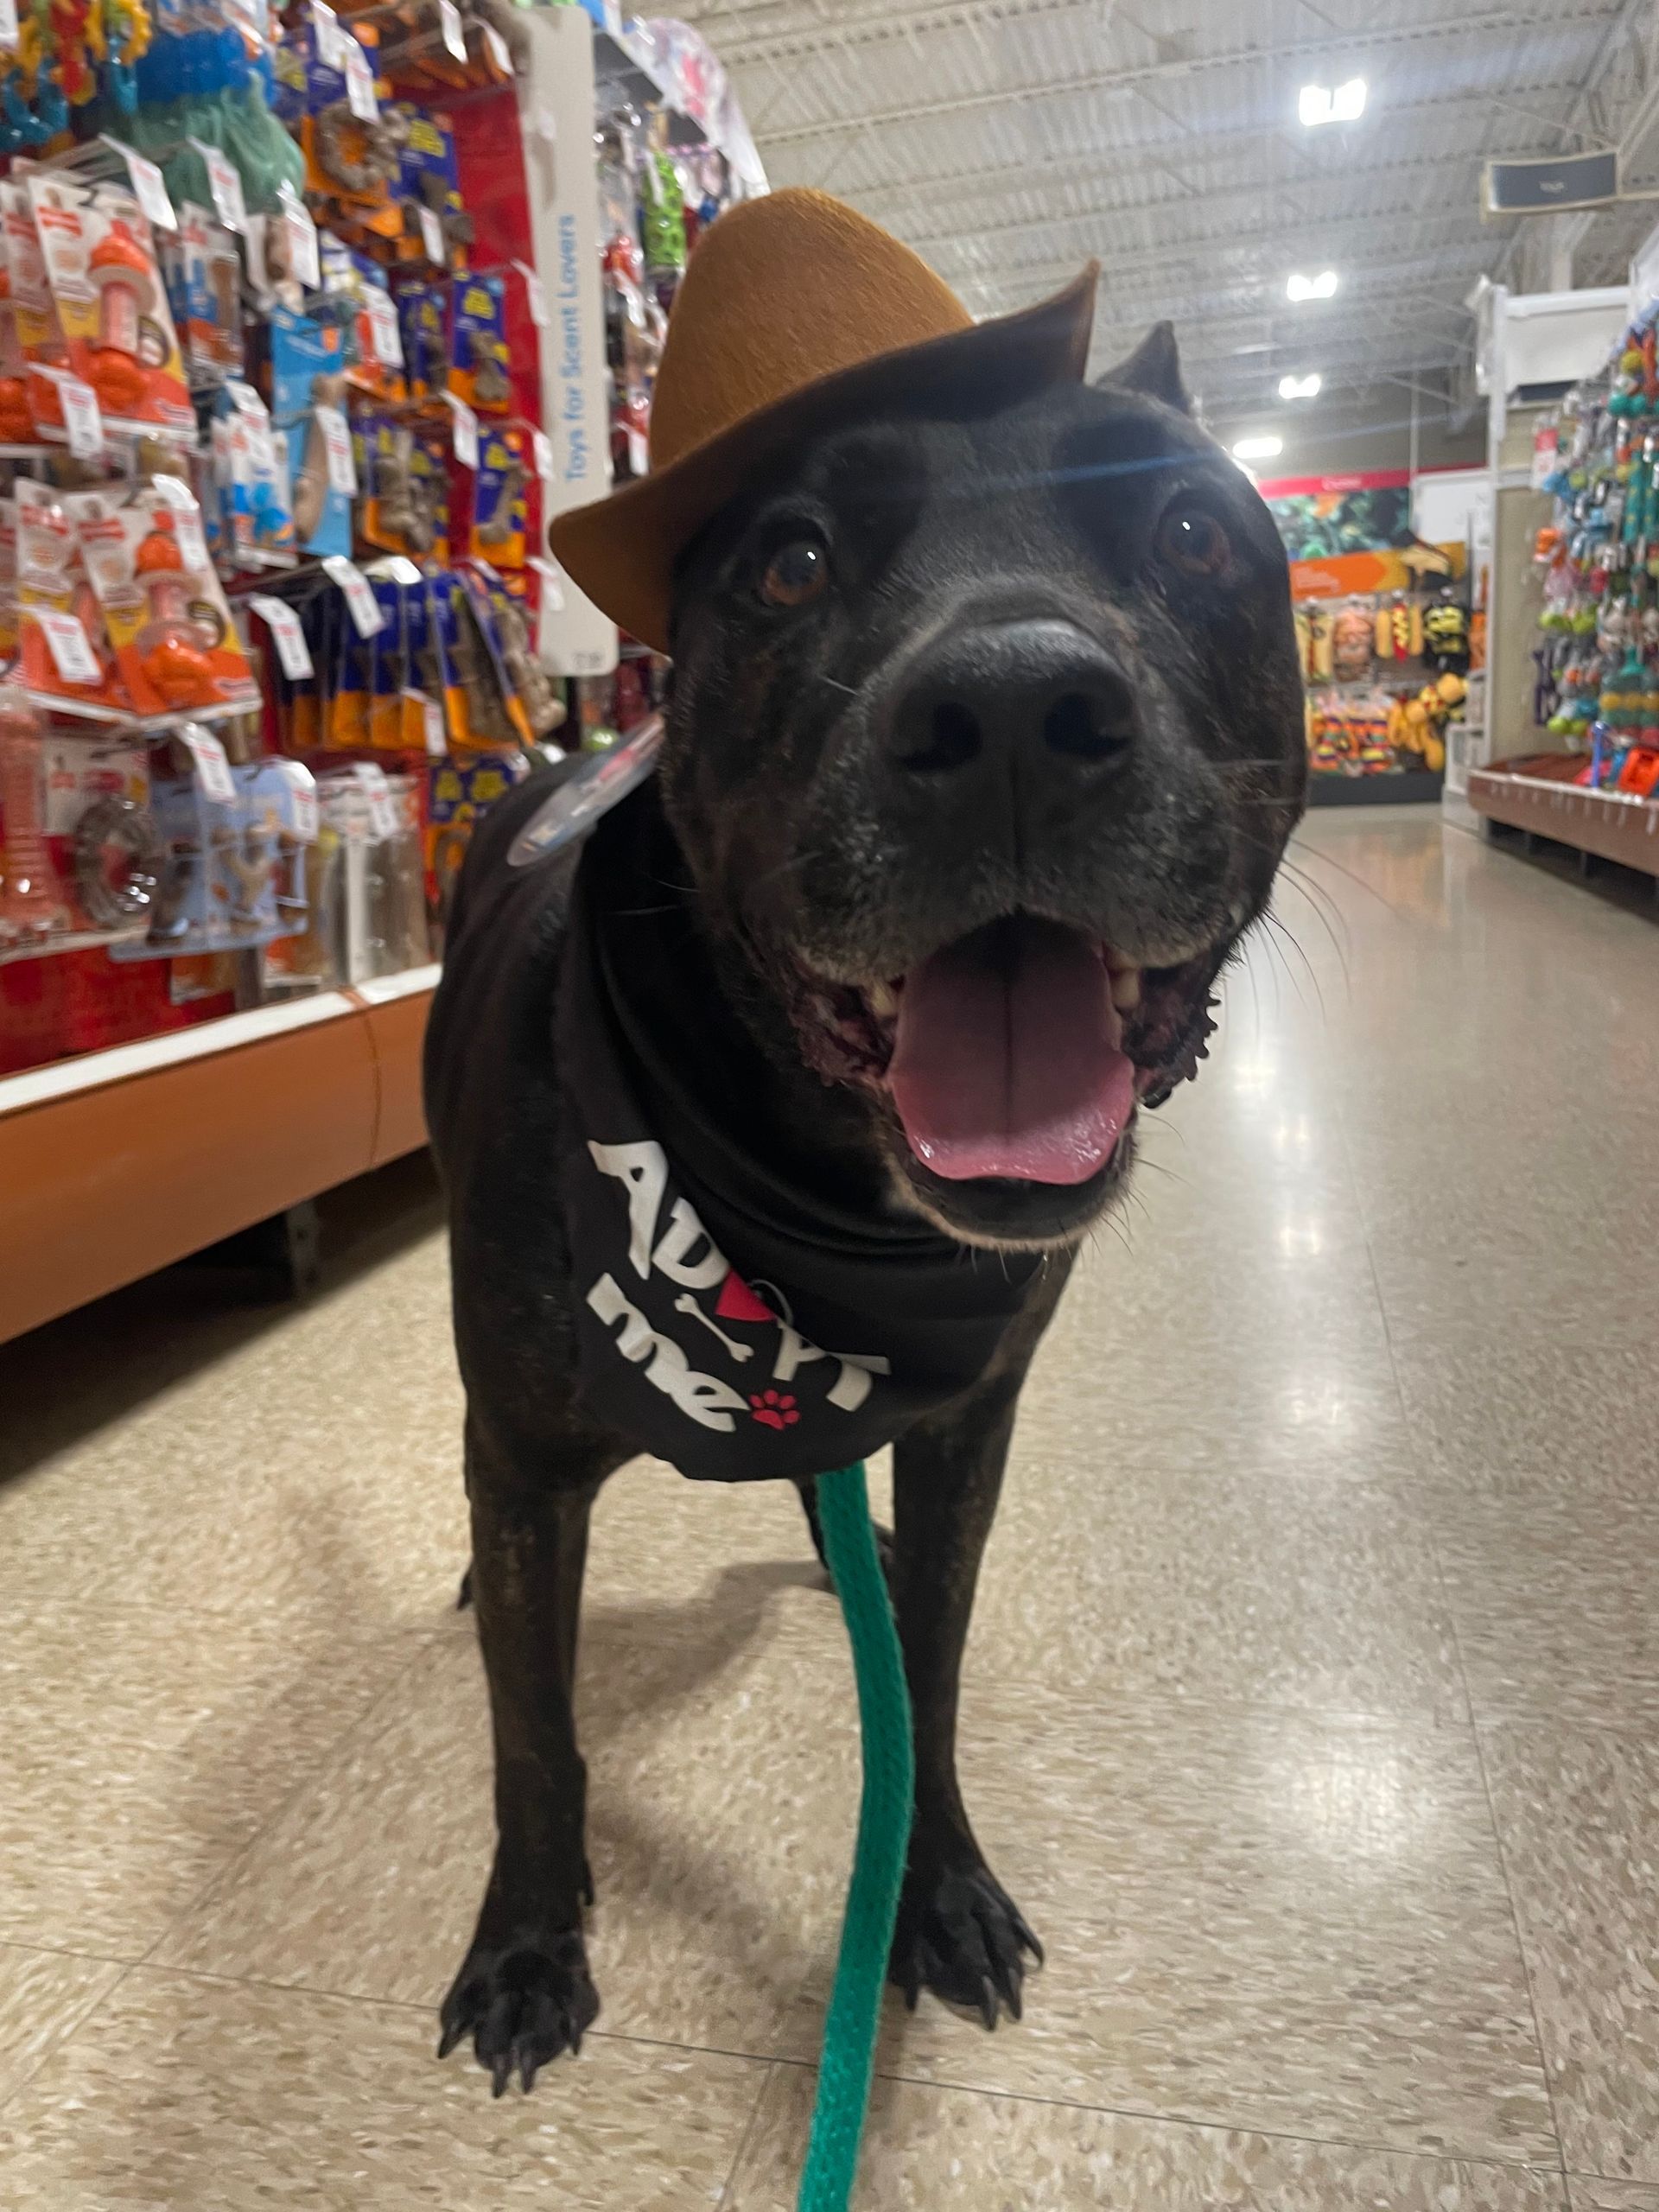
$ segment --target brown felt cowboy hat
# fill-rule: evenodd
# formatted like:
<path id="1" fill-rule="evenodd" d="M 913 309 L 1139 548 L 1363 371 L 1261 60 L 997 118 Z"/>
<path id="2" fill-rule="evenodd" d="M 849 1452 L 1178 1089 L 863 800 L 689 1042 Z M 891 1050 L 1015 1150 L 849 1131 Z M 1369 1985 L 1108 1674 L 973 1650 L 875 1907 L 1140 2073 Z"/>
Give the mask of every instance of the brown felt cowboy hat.
<path id="1" fill-rule="evenodd" d="M 675 304 L 655 389 L 651 426 L 652 473 L 603 500 L 560 515 L 549 529 L 550 549 L 582 589 L 627 632 L 665 652 L 674 562 L 702 525 L 793 441 L 875 401 L 994 407 L 1057 383 L 1081 380 L 1090 337 L 1097 269 L 1091 262 L 1066 289 L 1036 306 L 976 325 L 958 299 L 913 251 L 848 206 L 813 189 L 789 188 L 738 207 L 718 220 L 696 248 Z"/>

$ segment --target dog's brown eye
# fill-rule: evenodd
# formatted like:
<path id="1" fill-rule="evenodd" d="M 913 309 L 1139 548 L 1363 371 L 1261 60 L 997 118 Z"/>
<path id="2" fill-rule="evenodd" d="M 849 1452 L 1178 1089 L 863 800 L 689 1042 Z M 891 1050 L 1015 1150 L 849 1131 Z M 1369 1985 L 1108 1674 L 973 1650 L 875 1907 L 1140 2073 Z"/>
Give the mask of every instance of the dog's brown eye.
<path id="1" fill-rule="evenodd" d="M 764 575 L 760 594 L 770 606 L 789 608 L 799 607 L 818 596 L 827 585 L 829 575 L 828 555 L 823 546 L 811 538 L 791 542 L 774 554 Z"/>
<path id="2" fill-rule="evenodd" d="M 1214 576 L 1225 570 L 1231 558 L 1230 543 L 1224 525 L 1206 509 L 1187 502 L 1173 506 L 1163 518 L 1158 531 L 1158 550 L 1163 559 L 1179 572 L 1188 576 Z"/>

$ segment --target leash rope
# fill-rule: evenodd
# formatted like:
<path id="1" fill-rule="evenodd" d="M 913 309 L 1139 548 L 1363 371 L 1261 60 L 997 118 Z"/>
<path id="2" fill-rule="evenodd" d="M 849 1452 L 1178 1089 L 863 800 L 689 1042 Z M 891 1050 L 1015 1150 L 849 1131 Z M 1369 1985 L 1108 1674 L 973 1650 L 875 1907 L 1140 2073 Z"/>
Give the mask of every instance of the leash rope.
<path id="1" fill-rule="evenodd" d="M 862 1461 L 818 1478 L 817 1501 L 826 1555 L 845 1620 L 854 1666 L 861 1724 L 863 1777 L 857 1835 L 832 1992 L 828 2008 L 810 2141 L 796 2212 L 845 2212 L 850 2202 L 870 2091 L 881 1993 L 885 1984 L 912 1819 L 914 1779 L 911 1713 L 900 1646 L 870 1516 L 865 1470 Z"/>

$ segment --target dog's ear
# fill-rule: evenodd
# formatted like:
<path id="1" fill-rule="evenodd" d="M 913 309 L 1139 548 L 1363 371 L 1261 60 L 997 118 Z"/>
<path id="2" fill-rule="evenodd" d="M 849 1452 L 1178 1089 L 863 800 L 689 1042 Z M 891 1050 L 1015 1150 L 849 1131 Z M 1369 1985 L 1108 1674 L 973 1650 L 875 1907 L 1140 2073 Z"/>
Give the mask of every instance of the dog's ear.
<path id="1" fill-rule="evenodd" d="M 1161 400 L 1184 414 L 1192 414 L 1192 403 L 1183 380 L 1173 324 L 1166 320 L 1156 323 L 1136 348 L 1125 359 L 1096 379 L 1097 389 L 1134 391 Z"/>

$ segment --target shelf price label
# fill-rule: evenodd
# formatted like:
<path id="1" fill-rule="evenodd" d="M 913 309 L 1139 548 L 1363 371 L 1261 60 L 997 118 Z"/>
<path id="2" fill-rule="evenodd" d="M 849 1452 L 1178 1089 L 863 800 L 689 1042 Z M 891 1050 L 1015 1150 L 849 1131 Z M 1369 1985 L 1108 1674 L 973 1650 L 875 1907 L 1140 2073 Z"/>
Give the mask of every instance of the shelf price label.
<path id="1" fill-rule="evenodd" d="M 246 211 L 242 181 L 238 172 L 220 148 L 193 137 L 187 142 L 201 156 L 207 169 L 211 195 L 221 223 L 234 232 L 246 232 Z"/>
<path id="2" fill-rule="evenodd" d="M 323 560 L 322 568 L 344 594 L 355 626 L 360 637 L 365 639 L 376 636 L 383 626 L 383 619 L 371 586 L 360 569 L 345 556 L 329 556 Z"/>
<path id="3" fill-rule="evenodd" d="M 329 487 L 348 499 L 355 498 L 359 487 L 349 426 L 341 409 L 326 404 L 314 408 L 314 416 L 323 437 Z"/>
<path id="4" fill-rule="evenodd" d="M 101 455 L 105 442 L 97 396 L 91 387 L 75 378 L 66 376 L 60 387 L 62 405 L 70 452 L 77 457 L 92 459 Z"/>
<path id="5" fill-rule="evenodd" d="M 427 258 L 440 268 L 448 268 L 448 257 L 442 226 L 436 213 L 429 207 L 421 206 L 417 211 L 423 251 Z"/>
<path id="6" fill-rule="evenodd" d="M 466 41 L 460 11 L 453 0 L 439 0 L 439 15 L 443 45 L 454 59 L 464 65 L 468 60 Z"/>
<path id="7" fill-rule="evenodd" d="M 283 674 L 291 681 L 302 681 L 315 676 L 315 667 L 304 632 L 295 609 L 280 599 L 270 594 L 251 594 L 248 601 L 251 610 L 261 616 L 270 629 Z"/>
<path id="8" fill-rule="evenodd" d="M 302 842 L 315 843 L 320 836 L 320 810 L 315 781 L 309 770 L 298 760 L 284 760 L 276 763 L 290 785 L 293 797 L 293 832 Z"/>
<path id="9" fill-rule="evenodd" d="M 347 105 L 352 114 L 359 120 L 371 123 L 378 120 L 379 112 L 372 72 L 363 48 L 355 37 L 343 29 L 340 32 L 342 63 L 346 81 Z"/>
<path id="10" fill-rule="evenodd" d="M 368 800 L 371 835 L 377 842 L 396 836 L 398 829 L 397 810 L 388 785 L 385 771 L 377 764 L 359 763 L 355 770 L 356 779 Z"/>
<path id="11" fill-rule="evenodd" d="M 521 276 L 524 283 L 529 311 L 533 322 L 539 329 L 548 327 L 550 318 L 544 288 L 537 272 L 529 264 L 522 261 L 515 261 L 512 265 Z"/>
<path id="12" fill-rule="evenodd" d="M 289 266 L 302 288 L 314 290 L 321 288 L 321 264 L 315 224 L 308 210 L 290 183 L 285 180 L 280 188 L 281 215 Z"/>
<path id="13" fill-rule="evenodd" d="M 98 684 L 102 672 L 79 619 L 71 612 L 45 609 L 35 613 L 60 677 L 67 683 Z"/>
<path id="14" fill-rule="evenodd" d="M 144 214 L 153 226 L 171 230 L 178 229 L 178 222 L 160 168 L 152 161 L 119 142 L 110 141 L 117 144 L 126 166 L 134 194 Z M 0 33 L 0 48 L 8 42 Z M 7 0 L 0 0 L 0 11 L 3 9 Z"/>
<path id="15" fill-rule="evenodd" d="M 555 460 L 551 442 L 540 429 L 532 429 L 532 449 L 535 474 L 543 483 L 550 485 L 554 479 Z"/>
<path id="16" fill-rule="evenodd" d="M 483 26 L 483 37 L 486 48 L 496 67 L 503 76 L 511 77 L 513 73 L 510 51 L 503 36 L 493 25 L 486 23 Z"/>
<path id="17" fill-rule="evenodd" d="M 193 723 L 179 730 L 179 738 L 190 753 L 203 795 L 216 803 L 232 804 L 237 797 L 235 785 L 223 744 L 217 735 Z"/>
<path id="18" fill-rule="evenodd" d="M 377 363 L 390 369 L 402 369 L 404 359 L 396 308 L 389 294 L 375 283 L 366 285 L 365 299 L 371 341 Z"/>
<path id="19" fill-rule="evenodd" d="M 439 702 L 425 692 L 412 688 L 404 690 L 404 698 L 421 716 L 425 752 L 429 758 L 443 758 L 447 751 L 446 725 L 443 711 Z"/>
<path id="20" fill-rule="evenodd" d="M 478 422 L 473 410 L 454 394 L 445 394 L 453 413 L 453 441 L 455 457 L 464 468 L 475 472 L 479 465 Z"/>
<path id="21" fill-rule="evenodd" d="M 324 67 L 341 71 L 346 67 L 340 48 L 346 35 L 340 29 L 335 11 L 327 0 L 312 0 L 311 13 L 318 58 Z"/>

